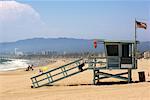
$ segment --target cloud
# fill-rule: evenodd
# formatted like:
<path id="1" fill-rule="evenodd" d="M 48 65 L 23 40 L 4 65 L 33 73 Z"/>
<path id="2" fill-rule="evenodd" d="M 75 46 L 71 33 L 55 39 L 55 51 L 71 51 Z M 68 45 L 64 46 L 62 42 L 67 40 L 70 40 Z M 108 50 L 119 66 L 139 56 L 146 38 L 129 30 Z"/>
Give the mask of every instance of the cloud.
<path id="1" fill-rule="evenodd" d="M 37 36 L 37 38 L 40 33 L 44 31 L 44 22 L 42 21 L 40 16 L 38 12 L 33 9 L 30 5 L 21 3 L 14 1 L 0 1 L 0 42 L 10 41 L 21 40 L 19 39 L 31 38 Z"/>

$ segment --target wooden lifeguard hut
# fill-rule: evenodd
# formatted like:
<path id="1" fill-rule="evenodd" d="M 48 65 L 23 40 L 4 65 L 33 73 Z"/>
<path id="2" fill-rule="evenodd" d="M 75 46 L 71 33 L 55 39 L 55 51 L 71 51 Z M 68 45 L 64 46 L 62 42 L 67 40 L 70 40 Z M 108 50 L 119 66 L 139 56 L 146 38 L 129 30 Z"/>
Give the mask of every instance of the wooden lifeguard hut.
<path id="1" fill-rule="evenodd" d="M 116 78 L 124 80 L 130 82 L 132 81 L 132 69 L 137 69 L 136 49 L 136 47 L 137 41 L 135 44 L 135 41 L 122 41 L 124 40 L 118 41 L 110 41 L 106 40 L 100 41 L 102 40 L 97 40 L 97 43 L 101 43 L 104 44 L 104 51 L 106 56 L 104 57 L 89 57 L 89 61 L 88 61 L 90 70 L 91 69 L 93 69 L 93 74 L 94 72 L 93 79 L 93 83 L 95 84 L 101 80 L 101 79 L 110 78 Z M 115 69 L 120 70 L 127 70 L 127 72 L 120 73 L 116 74 L 112 74 L 104 72 L 102 71 L 105 70 L 117 70 Z M 124 75 L 127 74 L 127 77 L 121 76 Z M 100 60 L 102 59 L 105 59 L 105 61 Z M 103 66 L 98 66 L 101 65 Z M 95 42 L 94 43 L 95 45 Z"/>
<path id="2" fill-rule="evenodd" d="M 104 45 L 105 57 L 100 57 L 90 56 L 88 59 L 88 61 L 85 57 L 84 59 L 82 58 L 66 64 L 57 68 L 55 68 L 41 74 L 31 77 L 32 83 L 34 85 L 30 86 L 35 88 L 43 86 L 48 85 L 49 85 L 58 81 L 74 75 L 78 74 L 87 70 L 93 70 L 93 84 L 97 84 L 101 79 L 112 78 L 110 77 L 124 80 L 131 83 L 132 79 L 132 69 L 137 69 L 137 62 L 135 54 L 136 48 L 136 43 L 133 41 L 106 41 L 108 40 L 103 41 L 97 40 L 98 43 L 103 43 Z M 119 73 L 115 74 L 109 73 L 104 72 L 104 70 L 127 70 L 127 72 Z M 121 75 L 127 75 L 127 77 L 123 76 Z M 87 64 L 88 64 L 88 66 L 84 66 Z M 94 44 L 98 45 L 95 43 L 94 43 Z M 96 45 L 95 47 L 97 47 Z M 57 76 L 59 77 L 56 77 Z"/>

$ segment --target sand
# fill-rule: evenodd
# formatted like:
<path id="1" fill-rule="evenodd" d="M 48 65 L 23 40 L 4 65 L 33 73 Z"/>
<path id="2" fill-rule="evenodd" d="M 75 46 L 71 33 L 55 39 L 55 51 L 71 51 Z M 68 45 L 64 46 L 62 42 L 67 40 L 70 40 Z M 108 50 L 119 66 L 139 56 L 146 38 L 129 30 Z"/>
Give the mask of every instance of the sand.
<path id="1" fill-rule="evenodd" d="M 150 75 L 148 78 L 148 71 L 150 74 L 150 59 L 142 59 L 138 60 L 138 69 L 133 71 L 132 77 L 134 81 L 138 81 L 138 72 L 141 71 L 145 71 L 146 81 L 147 82 L 141 82 L 126 84 L 122 84 L 102 85 L 97 85 L 99 86 L 92 85 L 92 71 L 89 70 L 80 74 L 70 77 L 64 80 L 58 82 L 53 85 L 55 86 L 46 86 L 39 88 L 34 89 L 29 86 L 31 86 L 31 82 L 30 77 L 31 77 L 39 72 L 38 71 L 39 67 L 36 67 L 34 71 L 27 71 L 29 72 L 23 71 L 26 69 L 21 69 L 13 71 L 1 72 L 0 73 L 0 100 L 150 100 Z M 47 65 L 51 68 L 54 68 L 64 64 L 70 61 L 69 59 L 58 59 L 56 63 L 51 64 Z M 111 80 L 115 80 L 113 79 L 109 79 L 109 81 Z M 72 86 L 67 86 L 69 85 L 74 85 Z M 108 71 L 111 72 L 113 71 Z"/>

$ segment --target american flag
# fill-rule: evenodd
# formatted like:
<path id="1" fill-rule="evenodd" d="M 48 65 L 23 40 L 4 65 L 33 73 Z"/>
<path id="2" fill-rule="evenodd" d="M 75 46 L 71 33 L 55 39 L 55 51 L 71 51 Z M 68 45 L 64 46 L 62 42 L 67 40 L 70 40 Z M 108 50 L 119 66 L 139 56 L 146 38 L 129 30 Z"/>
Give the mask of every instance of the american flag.
<path id="1" fill-rule="evenodd" d="M 142 28 L 147 29 L 147 24 L 143 22 L 136 21 L 136 27 L 138 28 Z"/>

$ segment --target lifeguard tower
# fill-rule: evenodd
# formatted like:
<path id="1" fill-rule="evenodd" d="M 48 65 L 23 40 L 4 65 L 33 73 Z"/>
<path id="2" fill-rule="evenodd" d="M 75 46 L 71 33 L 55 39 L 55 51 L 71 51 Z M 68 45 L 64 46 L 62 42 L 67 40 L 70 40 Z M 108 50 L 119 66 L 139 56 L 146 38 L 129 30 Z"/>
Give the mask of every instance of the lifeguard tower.
<path id="1" fill-rule="evenodd" d="M 89 68 L 90 69 L 92 69 L 94 74 L 93 81 L 94 85 L 102 79 L 109 78 L 116 78 L 124 80 L 130 82 L 132 81 L 132 69 L 137 69 L 137 63 L 135 55 L 136 48 L 136 44 L 135 41 L 110 41 L 106 40 L 102 41 L 101 40 L 97 40 L 97 43 L 101 43 L 104 44 L 105 57 L 89 57 L 89 62 L 88 60 Z M 127 70 L 127 72 L 120 73 L 116 74 L 112 74 L 108 73 L 102 71 L 104 70 Z M 127 74 L 127 77 L 121 76 L 124 75 Z M 105 59 L 105 61 L 100 60 L 102 59 Z"/>
<path id="2" fill-rule="evenodd" d="M 97 43 L 102 43 L 104 46 L 105 57 L 99 57 L 91 56 L 87 59 L 88 58 L 82 58 L 66 64 L 57 68 L 55 68 L 41 74 L 31 77 L 32 83 L 32 87 L 35 88 L 47 85 L 50 85 L 58 81 L 66 78 L 77 74 L 83 72 L 87 70 L 93 70 L 93 84 L 97 84 L 100 80 L 108 78 L 115 78 L 124 80 L 128 82 L 131 82 L 132 80 L 132 69 L 137 69 L 137 63 L 135 54 L 136 48 L 136 43 L 133 41 L 109 41 L 105 40 L 101 41 L 102 40 L 97 40 Z M 120 73 L 114 74 L 104 72 L 104 70 L 127 70 L 127 72 Z M 121 75 L 127 75 L 127 77 L 123 76 Z M 86 66 L 87 65 L 89 66 Z"/>

